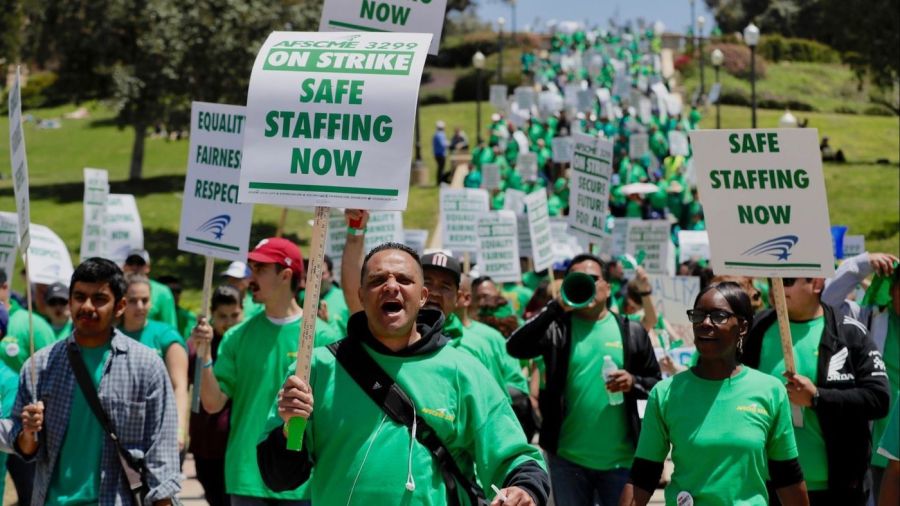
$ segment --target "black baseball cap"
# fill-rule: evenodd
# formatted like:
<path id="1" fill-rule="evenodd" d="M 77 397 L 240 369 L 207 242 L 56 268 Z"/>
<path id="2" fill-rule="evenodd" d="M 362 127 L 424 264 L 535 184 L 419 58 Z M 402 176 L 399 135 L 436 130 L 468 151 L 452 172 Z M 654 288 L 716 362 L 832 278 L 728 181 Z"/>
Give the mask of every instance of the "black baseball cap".
<path id="1" fill-rule="evenodd" d="M 60 300 L 68 302 L 69 298 L 69 290 L 62 282 L 57 282 L 48 286 L 44 298 L 45 302 L 49 303 L 54 300 Z"/>
<path id="2" fill-rule="evenodd" d="M 145 265 L 150 263 L 150 256 L 148 251 L 144 249 L 132 249 L 127 255 L 125 261 L 125 265 Z"/>
<path id="3" fill-rule="evenodd" d="M 443 252 L 435 252 L 426 254 L 421 257 L 421 262 L 423 270 L 432 269 L 440 269 L 448 272 L 452 274 L 458 286 L 460 282 L 462 273 L 462 268 L 460 262 L 450 255 Z"/>

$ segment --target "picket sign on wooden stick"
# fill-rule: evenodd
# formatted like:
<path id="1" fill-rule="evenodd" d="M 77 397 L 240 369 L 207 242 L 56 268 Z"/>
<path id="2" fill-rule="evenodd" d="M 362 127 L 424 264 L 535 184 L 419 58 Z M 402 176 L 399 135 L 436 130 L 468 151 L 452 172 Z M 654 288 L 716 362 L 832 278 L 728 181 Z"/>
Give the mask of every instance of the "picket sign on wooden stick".
<path id="1" fill-rule="evenodd" d="M 791 374 L 795 374 L 796 372 L 790 325 L 784 290 L 783 278 L 772 278 L 773 295 L 777 316 L 781 341 L 781 345 L 784 357 L 785 371 Z M 792 412 L 792 419 L 794 426 L 799 428 L 804 426 L 802 407 L 795 404 L 791 404 Z"/>
<path id="2" fill-rule="evenodd" d="M 208 320 L 209 314 L 209 310 L 214 263 L 214 258 L 210 256 L 205 256 L 205 266 L 203 282 L 201 305 L 198 314 L 198 321 L 204 320 Z M 203 356 L 205 355 L 205 350 L 201 352 L 199 345 L 196 351 L 194 375 L 194 388 L 192 393 L 191 406 L 192 413 L 200 413 L 200 394 L 202 383 Z"/>
<path id="3" fill-rule="evenodd" d="M 282 237 L 286 222 L 288 210 L 285 206 L 282 210 L 279 221 L 278 228 L 277 226 L 275 237 Z"/>
<path id="4" fill-rule="evenodd" d="M 470 253 L 468 252 L 464 252 L 463 257 L 463 273 L 468 275 L 469 272 L 471 268 L 471 264 Z"/>
<path id="5" fill-rule="evenodd" d="M 32 399 L 32 403 L 38 403 L 37 391 L 36 370 L 36 364 L 33 359 L 35 352 L 33 312 L 33 291 L 30 277 L 29 258 L 27 247 L 24 251 L 24 257 L 26 284 L 26 292 L 28 316 L 29 336 L 29 345 L 30 357 L 32 357 L 30 372 Z M 35 441 L 38 441 L 38 434 L 36 431 L 33 435 Z"/>
<path id="6" fill-rule="evenodd" d="M 305 297 L 303 308 L 303 316 L 298 345 L 296 368 L 295 374 L 308 383 L 310 373 L 311 357 L 314 344 L 315 332 L 320 295 L 320 286 L 323 270 L 325 247 L 331 207 L 317 206 L 315 210 L 315 218 L 311 241 L 309 265 L 306 275 Z M 307 424 L 307 419 L 300 417 L 293 417 L 288 424 L 287 431 L 287 448 L 299 452 L 302 448 L 303 435 Z"/>

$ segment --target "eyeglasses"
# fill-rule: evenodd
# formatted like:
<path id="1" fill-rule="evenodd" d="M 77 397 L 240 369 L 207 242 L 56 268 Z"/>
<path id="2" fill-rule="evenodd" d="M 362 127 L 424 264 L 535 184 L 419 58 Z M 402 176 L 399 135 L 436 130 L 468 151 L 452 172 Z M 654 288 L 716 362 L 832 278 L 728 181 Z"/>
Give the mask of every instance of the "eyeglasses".
<path id="1" fill-rule="evenodd" d="M 46 302 L 48 306 L 63 306 L 68 305 L 68 300 L 65 299 L 55 298 Z"/>
<path id="2" fill-rule="evenodd" d="M 708 316 L 710 320 L 714 325 L 724 325 L 732 316 L 737 317 L 734 313 L 722 310 L 707 311 L 698 309 L 692 309 L 686 311 L 689 320 L 694 324 L 702 324 Z"/>
<path id="3" fill-rule="evenodd" d="M 782 278 L 783 286 L 786 287 L 790 287 L 794 285 L 797 281 L 797 280 L 802 278 Z M 803 278 L 807 282 L 811 282 L 813 278 Z M 770 278 L 768 282 L 770 287 L 771 286 L 772 282 Z"/>

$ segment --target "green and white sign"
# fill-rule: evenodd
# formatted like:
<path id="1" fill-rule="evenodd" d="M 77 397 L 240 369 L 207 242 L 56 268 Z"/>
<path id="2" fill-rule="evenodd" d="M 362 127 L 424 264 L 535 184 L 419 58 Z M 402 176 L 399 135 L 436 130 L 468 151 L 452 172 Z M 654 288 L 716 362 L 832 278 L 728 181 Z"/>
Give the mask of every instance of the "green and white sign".
<path id="1" fill-rule="evenodd" d="M 551 140 L 552 158 L 553 161 L 559 163 L 571 163 L 574 155 L 574 142 L 572 137 L 556 137 Z"/>
<path id="2" fill-rule="evenodd" d="M 17 239 L 17 227 L 18 225 L 16 213 L 0 212 L 0 267 L 7 276 L 8 280 L 14 278 L 13 273 L 16 261 Z"/>
<path id="3" fill-rule="evenodd" d="M 426 247 L 429 234 L 429 231 L 425 229 L 404 229 L 403 234 L 403 243 L 416 251 L 421 256 L 424 252 Z"/>
<path id="4" fill-rule="evenodd" d="M 104 228 L 106 240 L 106 250 L 105 257 L 120 265 L 124 264 L 128 252 L 134 249 L 144 249 L 143 227 L 139 211 L 134 196 L 130 194 L 108 194 Z"/>
<path id="5" fill-rule="evenodd" d="M 178 246 L 179 250 L 231 261 L 246 261 L 252 220 L 253 206 L 238 201 L 246 111 L 242 106 L 196 102 L 192 102 L 191 132 L 187 175 L 186 173 Z"/>
<path id="6" fill-rule="evenodd" d="M 14 195 L 16 204 L 17 224 L 17 237 L 18 245 L 23 249 L 28 247 L 30 240 L 29 228 L 30 222 L 30 205 L 28 167 L 27 162 L 24 132 L 22 122 L 20 73 L 17 65 L 13 86 L 9 89 L 8 106 L 8 117 L 10 129 L 10 150 Z"/>
<path id="7" fill-rule="evenodd" d="M 512 211 L 502 210 L 480 214 L 477 224 L 479 272 L 499 282 L 518 282 L 521 278 L 518 248 L 518 234 L 516 216 Z"/>
<path id="8" fill-rule="evenodd" d="M 629 138 L 629 157 L 636 160 L 639 159 L 650 152 L 649 145 L 649 138 L 647 133 L 632 133 Z"/>
<path id="9" fill-rule="evenodd" d="M 708 231 L 695 231 L 681 230 L 678 232 L 679 252 L 679 262 L 681 263 L 692 260 L 701 260 L 699 259 L 709 260 L 710 256 L 709 239 Z"/>
<path id="10" fill-rule="evenodd" d="M 482 178 L 481 187 L 487 190 L 492 190 L 499 189 L 501 180 L 499 164 L 493 163 L 486 163 L 482 165 Z"/>
<path id="11" fill-rule="evenodd" d="M 503 110 L 507 107 L 508 93 L 508 89 L 506 85 L 498 84 L 500 85 L 491 85 L 489 89 L 489 101 L 492 106 L 499 110 Z"/>
<path id="12" fill-rule="evenodd" d="M 626 253 L 637 258 L 640 251 L 644 251 L 644 259 L 642 265 L 648 274 L 661 274 L 671 276 L 675 276 L 675 249 L 670 237 L 670 230 L 671 226 L 668 220 L 629 220 L 626 244 Z"/>
<path id="13" fill-rule="evenodd" d="M 443 248 L 452 250 L 454 253 L 477 252 L 479 243 L 478 236 L 478 218 L 489 211 L 487 191 L 480 189 L 463 189 L 441 188 L 440 193 L 440 201 L 442 244 Z"/>
<path id="14" fill-rule="evenodd" d="M 524 181 L 536 181 L 538 176 L 538 171 L 537 154 L 532 152 L 520 152 L 517 157 L 516 166 L 516 170 Z"/>
<path id="15" fill-rule="evenodd" d="M 81 261 L 94 257 L 102 257 L 106 256 L 105 234 L 104 227 L 107 201 L 109 193 L 108 172 L 103 169 L 84 168 L 83 227 L 80 254 Z"/>
<path id="16" fill-rule="evenodd" d="M 273 32 L 263 45 L 254 64 L 249 89 L 240 178 L 239 202 L 294 206 L 344 207 L 374 210 L 405 210 L 408 196 L 413 128 L 420 78 L 432 35 L 404 33 L 329 33 Z"/>
<path id="17" fill-rule="evenodd" d="M 378 245 L 387 242 L 403 243 L 404 239 L 404 234 L 402 213 L 398 211 L 370 212 L 366 227 L 367 231 L 364 240 L 364 250 L 367 252 Z M 347 234 L 347 226 L 343 210 L 333 208 L 330 213 L 328 231 L 326 239 L 325 252 L 332 260 L 334 267 L 333 273 L 339 279 L 343 252 L 346 242 Z"/>
<path id="18" fill-rule="evenodd" d="M 533 271 L 539 272 L 551 267 L 553 262 L 553 252 L 550 222 L 546 192 L 541 189 L 525 196 L 525 201 L 529 234 L 531 241 L 531 256 L 533 260 Z"/>
<path id="19" fill-rule="evenodd" d="M 31 233 L 31 243 L 28 248 L 29 275 L 32 283 L 51 284 L 58 282 L 69 285 L 74 269 L 68 249 L 59 236 L 46 226 L 31 223 L 30 227 Z"/>
<path id="20" fill-rule="evenodd" d="M 765 277 L 831 277 L 835 271 L 829 217 L 817 130 L 810 128 L 797 129 L 745 130 L 700 130 L 691 133 L 699 193 L 703 204 L 710 241 L 712 268 L 717 274 Z"/>
<path id="21" fill-rule="evenodd" d="M 570 175 L 570 212 L 567 220 L 573 232 L 590 242 L 601 243 L 606 234 L 605 229 L 610 189 L 609 185 L 612 168 L 613 150 L 612 141 L 582 134 L 577 134 L 573 136 L 575 144 L 572 168 Z"/>
<path id="22" fill-rule="evenodd" d="M 438 54 L 445 14 L 447 0 L 325 0 L 319 27 L 319 32 L 384 32 L 429 33 L 433 35 L 428 53 L 434 55 Z"/>

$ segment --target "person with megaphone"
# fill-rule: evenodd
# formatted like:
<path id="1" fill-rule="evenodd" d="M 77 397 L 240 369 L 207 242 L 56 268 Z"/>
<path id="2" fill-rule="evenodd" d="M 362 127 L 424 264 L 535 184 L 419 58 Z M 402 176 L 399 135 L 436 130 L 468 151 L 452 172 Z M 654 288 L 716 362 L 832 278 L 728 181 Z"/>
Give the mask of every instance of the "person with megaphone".
<path id="1" fill-rule="evenodd" d="M 507 350 L 514 357 L 524 359 L 542 357 L 546 368 L 546 383 L 538 398 L 543 420 L 539 444 L 548 454 L 555 503 L 567 505 L 616 505 L 626 483 L 635 452 L 640 428 L 637 400 L 647 398 L 651 388 L 662 378 L 649 335 L 639 322 L 632 322 L 608 310 L 610 287 L 603 262 L 594 255 L 582 254 L 572 259 L 558 294 L 538 313 L 510 336 L 507 342 Z"/>

